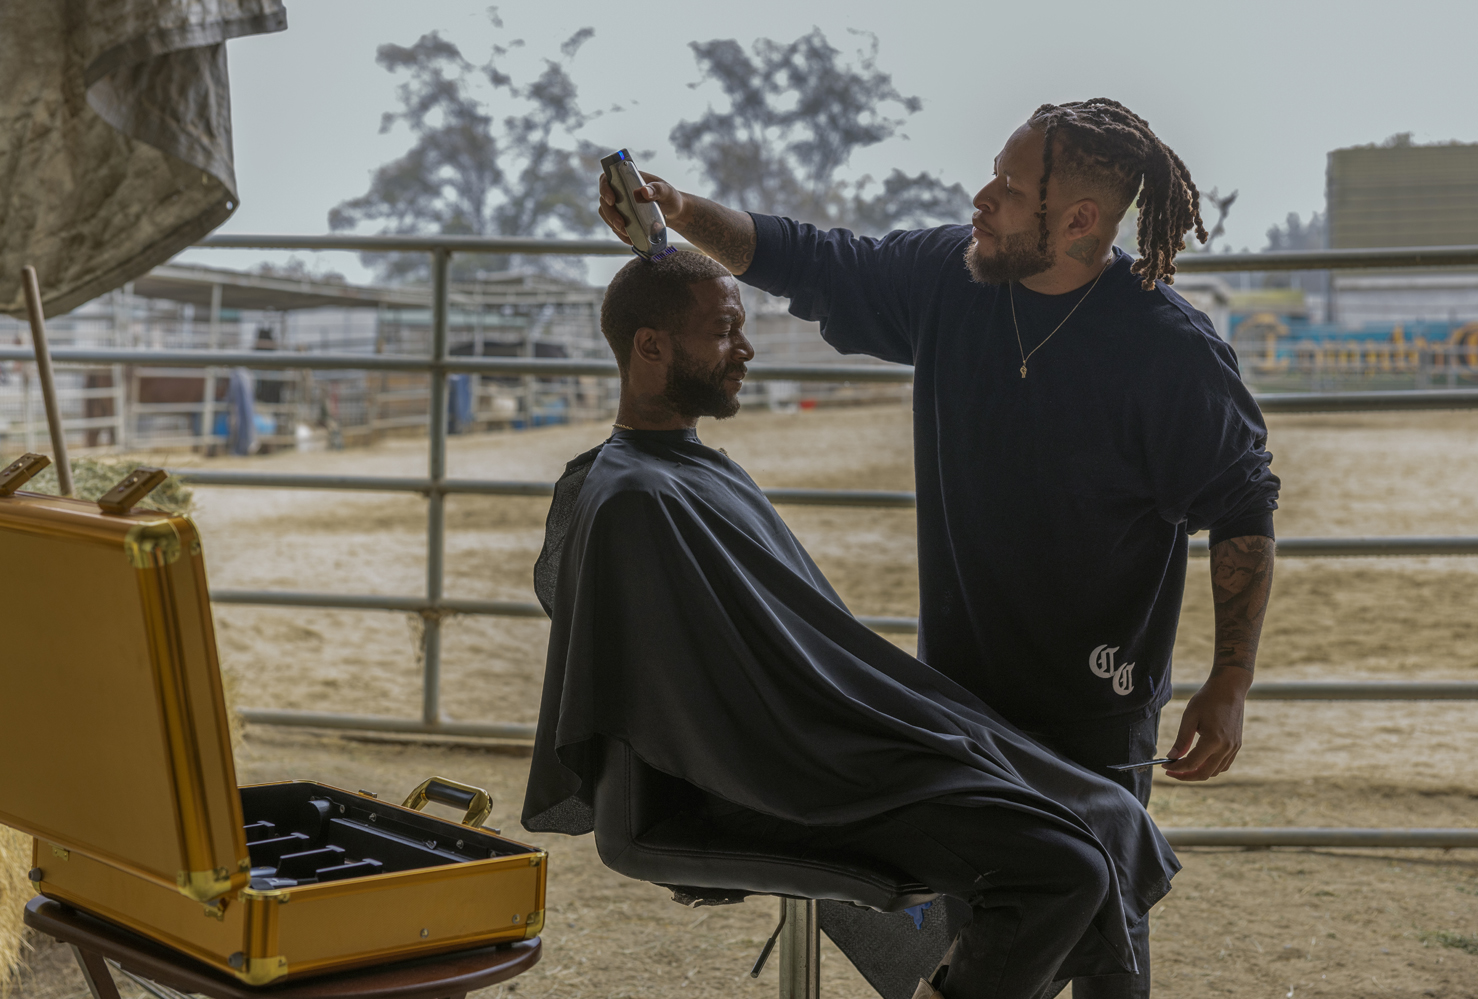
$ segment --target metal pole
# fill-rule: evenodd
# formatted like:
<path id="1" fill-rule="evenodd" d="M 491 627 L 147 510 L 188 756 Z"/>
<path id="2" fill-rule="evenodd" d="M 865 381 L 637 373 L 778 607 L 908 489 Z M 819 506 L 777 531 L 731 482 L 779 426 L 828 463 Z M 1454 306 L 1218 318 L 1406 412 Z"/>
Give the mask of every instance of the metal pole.
<path id="1" fill-rule="evenodd" d="M 214 369 L 207 367 L 203 381 L 204 389 L 201 432 L 202 444 L 208 453 L 213 443 L 215 416 L 214 409 L 216 382 Z M 217 281 L 211 285 L 211 294 L 208 336 L 208 349 L 213 352 L 219 348 L 219 336 L 223 286 Z"/>
<path id="2" fill-rule="evenodd" d="M 29 369 L 23 366 L 21 372 L 23 395 L 23 411 L 24 445 L 27 452 L 35 451 L 33 414 L 34 404 L 30 373 Z"/>
<path id="3" fill-rule="evenodd" d="M 432 606 L 423 616 L 423 722 L 430 727 L 441 723 L 440 696 L 441 623 L 439 605 L 443 595 L 444 570 L 445 494 L 440 490 L 446 476 L 447 399 L 447 373 L 444 364 L 447 353 L 448 276 L 449 250 L 438 248 L 432 252 L 433 301 L 429 415 L 428 472 L 431 487 L 428 493 L 427 603 Z"/>
<path id="4" fill-rule="evenodd" d="M 780 999 L 819 999 L 820 936 L 817 901 L 782 897 L 781 902 L 785 922 L 781 930 L 779 992 Z"/>
<path id="5" fill-rule="evenodd" d="M 66 445 L 64 430 L 56 396 L 54 377 L 44 324 L 44 316 L 37 272 L 34 267 L 28 265 L 23 268 L 22 277 L 34 346 L 35 358 L 49 426 L 61 495 L 70 496 L 75 493 Z"/>
<path id="6" fill-rule="evenodd" d="M 1272 847 L 1327 848 L 1334 847 L 1357 848 L 1421 848 L 1446 849 L 1478 847 L 1478 829 L 1464 828 L 1368 828 L 1252 827 L 1198 828 L 1162 828 L 1167 841 L 1173 846 L 1268 848 Z"/>

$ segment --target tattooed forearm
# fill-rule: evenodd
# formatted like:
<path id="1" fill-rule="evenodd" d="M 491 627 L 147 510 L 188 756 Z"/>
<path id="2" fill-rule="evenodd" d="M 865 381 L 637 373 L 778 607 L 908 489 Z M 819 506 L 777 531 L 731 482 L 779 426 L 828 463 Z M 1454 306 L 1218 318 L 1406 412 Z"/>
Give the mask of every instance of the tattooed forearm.
<path id="1" fill-rule="evenodd" d="M 748 213 L 734 210 L 702 198 L 686 195 L 682 218 L 669 219 L 669 223 L 688 240 L 737 275 L 743 274 L 752 262 L 757 242 L 754 222 Z"/>
<path id="2" fill-rule="evenodd" d="M 1220 542 L 1211 549 L 1211 566 L 1216 629 L 1213 676 L 1230 667 L 1253 672 L 1263 620 L 1271 590 L 1275 545 L 1272 539 L 1260 536 L 1245 536 Z"/>
<path id="3" fill-rule="evenodd" d="M 1094 263 L 1098 250 L 1101 245 L 1101 239 L 1095 236 L 1085 236 L 1074 241 L 1066 252 L 1068 256 L 1090 266 Z"/>

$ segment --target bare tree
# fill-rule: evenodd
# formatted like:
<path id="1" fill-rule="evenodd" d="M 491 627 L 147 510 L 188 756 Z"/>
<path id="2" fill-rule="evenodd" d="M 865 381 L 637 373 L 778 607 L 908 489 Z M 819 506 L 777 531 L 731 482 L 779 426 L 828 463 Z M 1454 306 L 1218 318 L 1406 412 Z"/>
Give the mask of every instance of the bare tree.
<path id="1" fill-rule="evenodd" d="M 333 208 L 328 218 L 335 231 L 378 222 L 381 232 L 530 236 L 568 236 L 588 234 L 601 226 L 590 196 L 590 176 L 598 170 L 599 148 L 575 135 L 594 115 L 582 111 L 567 67 L 594 31 L 586 26 L 561 44 L 559 60 L 546 60 L 538 78 L 520 86 L 503 67 L 506 55 L 522 41 L 494 47 L 487 63 L 473 66 L 454 44 L 432 31 L 410 46 L 381 45 L 376 62 L 389 72 L 407 74 L 397 91 L 400 109 L 382 115 L 381 133 L 403 124 L 417 140 L 407 153 L 375 170 L 368 191 Z M 458 254 L 453 259 L 453 279 L 468 280 L 480 272 L 518 267 L 578 275 L 583 265 L 577 258 Z M 426 253 L 365 253 L 360 258 L 384 280 L 425 280 L 430 272 Z M 477 88 L 484 79 L 500 106 L 516 110 L 497 121 L 491 103 L 478 98 Z M 496 27 L 503 27 L 494 9 L 490 14 Z"/>
<path id="2" fill-rule="evenodd" d="M 760 38 L 748 52 L 734 39 L 690 43 L 702 77 L 690 87 L 716 82 L 728 106 L 709 110 L 697 120 L 680 122 L 669 136 L 679 153 L 697 161 L 716 199 L 746 210 L 777 212 L 825 225 L 846 225 L 866 233 L 880 233 L 901 225 L 915 226 L 968 219 L 971 198 L 960 184 L 947 185 L 924 171 L 913 177 L 895 169 L 875 194 L 871 177 L 850 182 L 837 177 L 856 151 L 899 136 L 905 120 L 923 106 L 919 97 L 903 95 L 876 63 L 878 40 L 867 34 L 868 45 L 849 60 L 816 28 L 788 44 Z"/>
<path id="3" fill-rule="evenodd" d="M 1306 224 L 1297 213 L 1289 213 L 1283 226 L 1274 225 L 1267 230 L 1268 243 L 1263 251 L 1308 250 L 1324 249 L 1327 245 L 1327 226 L 1325 217 L 1322 213 L 1314 211 Z"/>
<path id="4" fill-rule="evenodd" d="M 1328 231 L 1326 215 L 1315 210 L 1305 223 L 1298 213 L 1289 213 L 1283 226 L 1274 225 L 1267 230 L 1267 244 L 1262 252 L 1301 250 L 1327 249 Z M 1263 274 L 1261 283 L 1262 287 L 1288 287 L 1300 289 L 1309 294 L 1328 296 L 1329 271 L 1295 271 Z"/>

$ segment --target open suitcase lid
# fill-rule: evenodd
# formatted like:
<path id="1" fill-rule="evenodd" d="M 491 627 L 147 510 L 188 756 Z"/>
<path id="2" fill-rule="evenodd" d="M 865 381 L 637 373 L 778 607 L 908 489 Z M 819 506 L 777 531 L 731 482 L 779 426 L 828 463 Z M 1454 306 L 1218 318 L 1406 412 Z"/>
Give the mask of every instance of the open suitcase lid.
<path id="1" fill-rule="evenodd" d="M 199 538 L 189 518 L 142 510 L 105 514 L 96 503 L 20 492 L 7 496 L 0 489 L 0 821 L 53 844 L 142 876 L 204 901 L 248 885 L 250 869 Z"/>

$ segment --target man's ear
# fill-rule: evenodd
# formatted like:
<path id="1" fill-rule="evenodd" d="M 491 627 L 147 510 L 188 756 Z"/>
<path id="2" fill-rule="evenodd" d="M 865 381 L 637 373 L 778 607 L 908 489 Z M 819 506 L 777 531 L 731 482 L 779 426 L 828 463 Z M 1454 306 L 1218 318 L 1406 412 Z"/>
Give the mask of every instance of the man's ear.
<path id="1" fill-rule="evenodd" d="M 1066 214 L 1067 226 L 1065 235 L 1070 239 L 1076 239 L 1095 232 L 1102 217 L 1098 204 L 1094 200 L 1085 198 L 1070 206 Z"/>
<path id="2" fill-rule="evenodd" d="M 641 327 L 634 334 L 632 347 L 633 357 L 652 364 L 663 364 L 666 345 L 666 335 L 651 327 Z"/>

